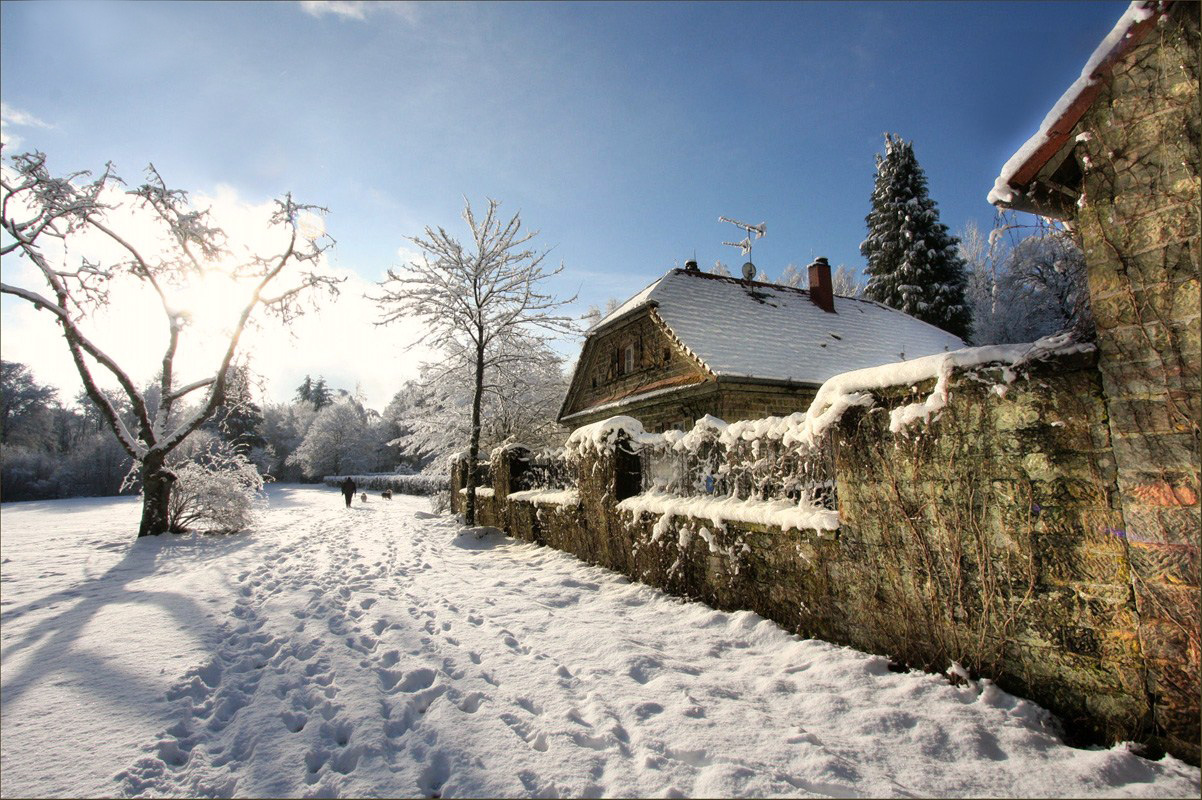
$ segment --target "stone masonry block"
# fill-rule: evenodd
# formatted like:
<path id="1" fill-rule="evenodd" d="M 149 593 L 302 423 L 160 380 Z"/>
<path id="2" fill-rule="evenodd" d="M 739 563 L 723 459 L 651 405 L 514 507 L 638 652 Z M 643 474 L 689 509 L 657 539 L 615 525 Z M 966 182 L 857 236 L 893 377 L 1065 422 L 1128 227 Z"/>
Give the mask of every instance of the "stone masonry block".
<path id="1" fill-rule="evenodd" d="M 1196 594 L 1199 586 L 1198 544 L 1175 544 L 1129 540 L 1131 564 L 1139 585 L 1146 587 L 1138 593 L 1158 602 L 1158 606 L 1165 614 L 1174 608 L 1197 608 Z M 1194 591 L 1195 599 L 1184 596 L 1182 592 Z"/>
<path id="2" fill-rule="evenodd" d="M 1108 343 L 1100 342 L 1105 357 L 1100 365 L 1107 396 L 1113 400 L 1126 397 L 1143 398 L 1162 396 L 1169 391 L 1197 392 L 1197 380 L 1189 372 L 1188 365 L 1164 361 L 1158 355 L 1141 359 L 1125 358 L 1122 353 L 1111 349 Z"/>
<path id="3" fill-rule="evenodd" d="M 1166 433 L 1134 431 L 1120 433 L 1113 438 L 1112 444 L 1120 474 L 1132 471 L 1150 472 L 1155 471 L 1167 471 L 1171 473 L 1197 473 L 1196 438 L 1188 433 Z"/>
<path id="4" fill-rule="evenodd" d="M 1136 544 L 1162 544 L 1197 548 L 1199 543 L 1199 511 L 1197 507 L 1182 507 L 1129 505 L 1124 512 L 1128 540 Z"/>

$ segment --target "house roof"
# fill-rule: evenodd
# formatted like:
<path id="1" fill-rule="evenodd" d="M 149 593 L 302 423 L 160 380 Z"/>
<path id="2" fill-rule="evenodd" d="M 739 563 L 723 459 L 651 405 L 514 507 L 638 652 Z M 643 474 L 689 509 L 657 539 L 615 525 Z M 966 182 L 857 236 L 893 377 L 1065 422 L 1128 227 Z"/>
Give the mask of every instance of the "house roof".
<path id="1" fill-rule="evenodd" d="M 1059 154 L 1074 144 L 1070 139 L 1073 129 L 1094 101 L 1102 86 L 1101 79 L 1107 75 L 1121 56 L 1144 38 L 1172 3 L 1136 0 L 1129 6 L 1110 33 L 1101 42 L 1087 61 L 1078 78 L 1061 97 L 1045 117 L 1038 130 L 1004 165 L 987 199 L 991 204 L 1023 210 L 1040 211 L 1044 209 L 1027 208 L 1021 198 L 1047 165 L 1056 161 Z"/>
<path id="2" fill-rule="evenodd" d="M 720 380 L 725 378 L 820 384 L 837 373 L 963 348 L 965 343 L 957 337 L 899 311 L 871 301 L 834 297 L 835 313 L 825 312 L 812 302 L 807 290 L 677 269 L 673 269 L 630 299 L 591 329 L 590 338 L 648 306 L 680 344 Z"/>

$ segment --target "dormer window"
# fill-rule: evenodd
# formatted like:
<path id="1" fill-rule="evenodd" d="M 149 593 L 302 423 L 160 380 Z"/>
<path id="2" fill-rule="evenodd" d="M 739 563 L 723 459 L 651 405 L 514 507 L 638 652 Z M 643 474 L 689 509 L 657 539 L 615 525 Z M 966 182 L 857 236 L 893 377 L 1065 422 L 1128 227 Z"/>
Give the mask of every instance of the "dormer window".
<path id="1" fill-rule="evenodd" d="M 623 355 L 623 374 L 631 374 L 634 370 L 634 353 L 635 349 L 633 344 L 629 344 L 624 348 Z"/>

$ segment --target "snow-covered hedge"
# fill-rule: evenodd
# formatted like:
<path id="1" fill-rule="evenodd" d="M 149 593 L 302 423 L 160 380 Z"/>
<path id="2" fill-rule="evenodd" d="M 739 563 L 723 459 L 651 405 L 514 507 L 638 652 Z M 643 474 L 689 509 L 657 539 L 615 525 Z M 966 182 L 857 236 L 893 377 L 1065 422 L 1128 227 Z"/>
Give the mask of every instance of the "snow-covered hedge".
<path id="1" fill-rule="evenodd" d="M 515 491 L 529 491 L 574 492 L 577 487 L 577 472 L 574 465 L 564 449 L 560 447 L 531 452 L 525 464 L 525 469 L 517 475 Z"/>
<path id="2" fill-rule="evenodd" d="M 449 478 L 445 476 L 415 475 L 402 475 L 390 473 L 380 473 L 365 475 L 349 475 L 356 484 L 359 491 L 373 490 L 378 491 L 390 489 L 397 493 L 428 496 L 449 490 Z M 322 481 L 329 486 L 338 487 L 347 476 L 325 476 Z"/>
<path id="3" fill-rule="evenodd" d="M 673 515 L 708 520 L 719 530 L 731 521 L 774 526 L 783 529 L 833 531 L 839 528 L 839 512 L 807 502 L 799 502 L 783 499 L 743 499 L 733 496 L 705 497 L 683 497 L 653 490 L 621 501 L 617 506 L 621 510 L 635 514 L 644 513 L 661 514 L 661 519 L 653 531 L 652 542 L 663 536 Z"/>

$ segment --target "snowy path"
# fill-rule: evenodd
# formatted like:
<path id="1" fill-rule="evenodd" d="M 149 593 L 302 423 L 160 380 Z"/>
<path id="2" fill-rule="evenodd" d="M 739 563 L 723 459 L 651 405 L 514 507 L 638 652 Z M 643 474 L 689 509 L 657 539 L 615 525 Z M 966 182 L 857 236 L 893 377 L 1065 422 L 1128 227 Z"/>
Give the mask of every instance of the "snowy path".
<path id="1" fill-rule="evenodd" d="M 452 521 L 427 514 L 425 500 L 402 496 L 345 509 L 333 490 L 274 487 L 272 508 L 254 533 L 238 537 L 176 537 L 131 545 L 128 532 L 138 509 L 123 499 L 3 506 L 3 637 L 3 795 L 436 796 L 1197 796 L 1199 771 L 1174 760 L 1147 762 L 1121 748 L 1088 751 L 1066 748 L 1041 727 L 1043 711 L 994 689 L 955 688 L 936 676 L 889 673 L 885 659 L 794 637 L 751 613 L 725 613 L 674 599 L 558 552 L 497 537 L 457 537 Z"/>

